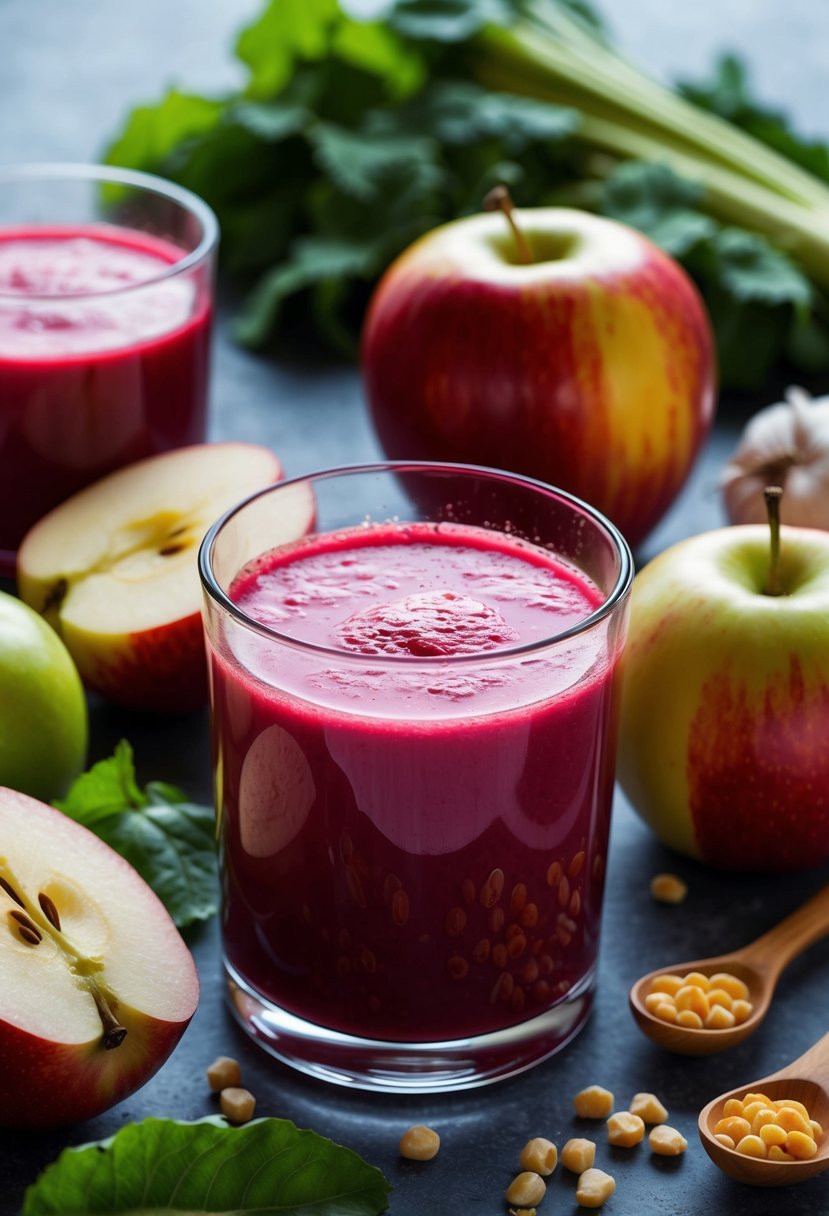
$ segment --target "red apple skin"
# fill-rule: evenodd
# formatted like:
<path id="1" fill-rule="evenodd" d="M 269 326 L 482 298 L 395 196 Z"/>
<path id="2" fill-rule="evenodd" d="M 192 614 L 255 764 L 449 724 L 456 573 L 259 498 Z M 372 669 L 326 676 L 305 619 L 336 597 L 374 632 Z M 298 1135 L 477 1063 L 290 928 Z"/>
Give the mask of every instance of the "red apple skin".
<path id="1" fill-rule="evenodd" d="M 120 1019 L 129 1032 L 121 1046 L 107 1051 L 99 1042 L 81 1046 L 58 1045 L 0 1020 L 0 1126 L 19 1128 L 42 1128 L 64 1126 L 94 1117 L 130 1095 L 149 1080 L 169 1057 L 191 1020 L 180 1023 L 124 1016 Z"/>
<path id="2" fill-rule="evenodd" d="M 589 260 L 563 258 L 522 267 L 500 252 L 503 215 L 478 216 L 446 225 L 421 238 L 388 269 L 372 298 L 364 329 L 362 355 L 366 395 L 380 443 L 389 457 L 478 463 L 532 476 L 575 493 L 607 514 L 634 546 L 640 542 L 664 514 L 684 483 L 712 423 L 715 403 L 715 356 L 709 321 L 696 289 L 678 264 L 637 233 L 605 219 L 562 208 L 520 212 L 518 219 L 541 256 L 550 232 L 577 238 L 586 248 L 597 239 L 602 245 Z"/>
<path id="3" fill-rule="evenodd" d="M 757 525 L 719 529 L 676 544 L 649 563 L 634 579 L 625 667 L 618 766 L 619 782 L 633 806 L 668 847 L 723 869 L 776 873 L 811 868 L 829 859 L 829 533 L 811 529 L 781 528 L 781 571 L 784 595 L 763 594 L 769 565 L 769 528 Z"/>

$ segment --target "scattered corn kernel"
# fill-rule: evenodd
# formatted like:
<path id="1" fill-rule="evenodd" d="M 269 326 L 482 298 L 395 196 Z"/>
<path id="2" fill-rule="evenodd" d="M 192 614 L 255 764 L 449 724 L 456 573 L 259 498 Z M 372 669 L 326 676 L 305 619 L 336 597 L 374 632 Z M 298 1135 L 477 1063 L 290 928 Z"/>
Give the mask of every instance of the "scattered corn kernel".
<path id="1" fill-rule="evenodd" d="M 529 1208 L 516 1208 L 510 1207 L 508 1211 L 510 1216 L 537 1216 L 537 1210 L 535 1207 Z"/>
<path id="2" fill-rule="evenodd" d="M 546 1183 L 537 1173 L 530 1171 L 524 1171 L 516 1176 L 510 1184 L 505 1193 L 505 1198 L 508 1203 L 515 1204 L 521 1207 L 532 1207 L 542 1200 L 546 1192 Z"/>
<path id="3" fill-rule="evenodd" d="M 794 1129 L 788 1133 L 785 1144 L 785 1151 L 792 1157 L 796 1159 L 808 1159 L 815 1155 L 817 1151 L 816 1141 L 809 1134 Z"/>
<path id="4" fill-rule="evenodd" d="M 666 1122 L 668 1118 L 668 1111 L 654 1093 L 635 1093 L 629 1107 L 630 1113 L 638 1116 L 647 1124 L 661 1124 Z"/>
<path id="5" fill-rule="evenodd" d="M 613 1109 L 614 1101 L 614 1096 L 612 1092 L 598 1085 L 592 1085 L 577 1093 L 573 1100 L 575 1111 L 578 1116 L 584 1118 L 606 1118 Z"/>
<path id="6" fill-rule="evenodd" d="M 239 1087 L 241 1083 L 241 1071 L 239 1063 L 235 1059 L 221 1055 L 207 1068 L 206 1073 L 209 1086 L 213 1092 L 218 1093 L 223 1089 L 230 1087 Z"/>
<path id="7" fill-rule="evenodd" d="M 611 1145 L 628 1148 L 632 1147 L 641 1142 L 644 1137 L 645 1127 L 643 1119 L 639 1116 L 628 1111 L 622 1111 L 613 1115 L 607 1120 L 608 1140 Z"/>
<path id="8" fill-rule="evenodd" d="M 687 1148 L 687 1141 L 678 1130 L 663 1123 L 653 1127 L 649 1134 L 649 1144 L 652 1151 L 658 1155 L 671 1156 L 677 1156 L 685 1152 Z"/>
<path id="9" fill-rule="evenodd" d="M 520 1155 L 520 1165 L 526 1170 L 532 1171 L 544 1177 L 551 1175 L 556 1168 L 558 1157 L 557 1146 L 546 1138 L 536 1137 L 527 1142 Z"/>
<path id="10" fill-rule="evenodd" d="M 577 1202 L 584 1207 L 595 1208 L 601 1207 L 615 1190 L 616 1186 L 615 1179 L 610 1175 L 599 1169 L 589 1168 L 581 1174 L 577 1184 L 576 1195 Z"/>
<path id="11" fill-rule="evenodd" d="M 253 1095 L 247 1090 L 243 1088 L 231 1086 L 223 1089 L 220 1093 L 220 1109 L 227 1119 L 233 1124 L 242 1124 L 251 1120 L 255 1109 L 256 1101 Z"/>
<path id="12" fill-rule="evenodd" d="M 759 1136 L 752 1134 L 745 1136 L 736 1143 L 736 1151 L 744 1155 L 756 1158 L 765 1158 L 767 1154 L 767 1146 Z"/>
<path id="13" fill-rule="evenodd" d="M 679 904 L 687 897 L 688 887 L 684 880 L 674 873 L 661 873 L 654 876 L 650 883 L 650 891 L 652 898 L 658 902 L 670 904 Z"/>
<path id="14" fill-rule="evenodd" d="M 402 1136 L 399 1145 L 399 1155 L 409 1160 L 426 1161 L 433 1159 L 438 1153 L 440 1146 L 440 1138 L 437 1132 L 425 1125 L 412 1125 Z"/>
<path id="15" fill-rule="evenodd" d="M 563 1167 L 572 1172 L 582 1174 L 593 1166 L 595 1159 L 596 1147 L 595 1142 L 581 1138 L 571 1138 L 564 1146 L 559 1157 Z"/>
<path id="16" fill-rule="evenodd" d="M 729 1135 L 722 1133 L 718 1133 L 713 1137 L 723 1146 L 732 1150 L 735 1149 L 735 1141 Z"/>
<path id="17" fill-rule="evenodd" d="M 716 973 L 710 977 L 701 972 L 692 971 L 683 976 L 668 973 L 655 977 L 645 998 L 645 1007 L 658 1018 L 689 1028 L 726 1029 L 743 1022 L 750 1016 L 754 1006 L 748 1001 L 748 988 L 742 980 L 728 972 Z M 667 998 L 660 1002 L 656 997 L 662 992 Z M 689 1012 L 695 1014 L 696 1018 L 683 1016 Z"/>

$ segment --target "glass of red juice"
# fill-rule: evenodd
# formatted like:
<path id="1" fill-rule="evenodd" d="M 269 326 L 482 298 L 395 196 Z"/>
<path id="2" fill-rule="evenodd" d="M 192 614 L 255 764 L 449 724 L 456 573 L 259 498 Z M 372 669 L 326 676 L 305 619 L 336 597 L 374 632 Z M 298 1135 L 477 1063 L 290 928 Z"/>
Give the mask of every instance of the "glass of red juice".
<path id="1" fill-rule="evenodd" d="M 596 510 L 559 490 L 505 472 L 457 465 L 394 462 L 327 471 L 275 485 L 231 510 L 207 534 L 200 555 L 211 678 L 212 731 L 221 873 L 224 966 L 231 1008 L 253 1038 L 282 1060 L 317 1077 L 364 1088 L 419 1092 L 476 1086 L 519 1072 L 558 1050 L 577 1033 L 589 1013 L 594 988 L 614 774 L 619 682 L 633 564 L 625 540 Z"/>
<path id="2" fill-rule="evenodd" d="M 19 541 L 39 518 L 77 490 L 123 464 L 205 438 L 214 268 L 219 226 L 210 208 L 193 194 L 157 177 L 109 167 L 76 165 L 33 165 L 0 168 L 0 574 L 12 574 Z"/>

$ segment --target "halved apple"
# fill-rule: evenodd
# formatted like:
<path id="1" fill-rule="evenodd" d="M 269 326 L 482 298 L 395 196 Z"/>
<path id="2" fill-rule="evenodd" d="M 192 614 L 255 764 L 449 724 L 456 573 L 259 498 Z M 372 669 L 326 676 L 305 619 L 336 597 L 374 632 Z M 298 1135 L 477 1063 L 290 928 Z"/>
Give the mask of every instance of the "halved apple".
<path id="1" fill-rule="evenodd" d="M 58 1126 L 89 1118 L 112 1106 L 146 1082 L 169 1056 L 194 1014 L 200 988 L 194 962 L 164 906 L 135 870 L 107 844 L 59 811 L 16 791 L 0 786 L 0 1125 L 19 1127 Z"/>
<path id="2" fill-rule="evenodd" d="M 20 596 L 50 622 L 65 642 L 86 686 L 127 707 L 176 712 L 194 709 L 206 701 L 207 689 L 197 554 L 201 540 L 212 522 L 240 499 L 280 479 L 283 471 L 277 456 L 264 447 L 242 443 L 197 444 L 152 457 L 110 474 L 57 506 L 29 531 L 18 553 L 17 579 Z M 312 518 L 286 521 L 286 541 L 302 535 Z"/>

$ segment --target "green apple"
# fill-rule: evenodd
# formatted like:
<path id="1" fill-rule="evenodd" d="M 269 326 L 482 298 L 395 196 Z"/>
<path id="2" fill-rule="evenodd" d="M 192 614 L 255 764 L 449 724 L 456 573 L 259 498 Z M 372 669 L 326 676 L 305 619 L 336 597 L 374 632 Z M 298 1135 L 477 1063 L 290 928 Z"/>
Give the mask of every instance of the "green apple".
<path id="1" fill-rule="evenodd" d="M 746 524 L 697 535 L 666 550 L 639 573 L 634 581 L 621 720 L 619 779 L 632 804 L 665 843 L 680 852 L 726 868 L 774 872 L 814 866 L 829 859 L 829 532 L 791 527 L 780 530 L 779 566 L 770 554 L 768 527 Z"/>
<path id="2" fill-rule="evenodd" d="M 84 765 L 88 739 L 88 713 L 81 680 L 66 647 L 46 622 L 23 602 L 0 591 L 0 783 L 46 801 L 59 796 Z"/>

